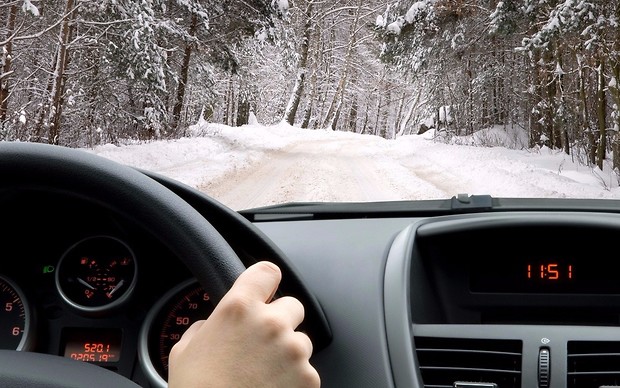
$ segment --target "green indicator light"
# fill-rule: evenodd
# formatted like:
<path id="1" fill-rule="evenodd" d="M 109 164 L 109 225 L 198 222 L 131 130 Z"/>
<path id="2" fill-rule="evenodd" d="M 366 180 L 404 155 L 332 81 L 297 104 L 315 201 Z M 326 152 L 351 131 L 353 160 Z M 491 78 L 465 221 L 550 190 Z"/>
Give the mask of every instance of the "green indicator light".
<path id="1" fill-rule="evenodd" d="M 46 274 L 53 273 L 55 271 L 55 267 L 52 265 L 48 265 L 43 267 L 43 273 Z"/>

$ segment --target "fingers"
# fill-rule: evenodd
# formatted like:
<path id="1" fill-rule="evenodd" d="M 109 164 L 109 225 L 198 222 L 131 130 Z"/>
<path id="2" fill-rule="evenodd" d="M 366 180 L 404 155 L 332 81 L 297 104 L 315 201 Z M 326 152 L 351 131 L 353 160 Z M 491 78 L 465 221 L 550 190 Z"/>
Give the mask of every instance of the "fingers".
<path id="1" fill-rule="evenodd" d="M 240 296 L 262 302 L 267 303 L 273 298 L 281 279 L 281 270 L 274 264 L 269 262 L 263 261 L 255 264 L 249 267 L 240 275 L 227 295 Z"/>
<path id="2" fill-rule="evenodd" d="M 303 332 L 294 330 L 302 323 L 305 314 L 303 304 L 295 298 L 286 296 L 275 300 L 268 305 L 274 315 L 278 316 L 279 320 L 285 325 L 289 325 L 291 343 L 290 354 L 290 358 L 307 360 L 312 356 L 313 350 L 313 345 L 311 339 Z"/>
<path id="3" fill-rule="evenodd" d="M 304 308 L 301 302 L 295 298 L 291 297 L 282 297 L 272 301 L 273 296 L 277 290 L 281 277 L 281 271 L 274 263 L 263 261 L 255 264 L 247 268 L 239 277 L 229 292 L 231 298 L 238 297 L 246 301 L 251 300 L 269 304 L 272 312 L 276 316 L 283 322 L 287 323 L 293 331 L 303 321 L 305 313 Z"/>
<path id="4" fill-rule="evenodd" d="M 274 313 L 278 315 L 283 321 L 288 323 L 292 329 L 294 329 L 301 324 L 303 320 L 305 315 L 305 311 L 302 303 L 298 299 L 291 297 L 286 296 L 277 299 L 270 303 L 270 306 L 274 309 Z"/>
<path id="5" fill-rule="evenodd" d="M 308 359 L 312 356 L 313 350 L 313 345 L 311 340 L 306 334 L 302 332 L 297 331 L 292 334 L 297 338 L 295 339 L 299 345 L 304 351 L 302 355 L 304 359 Z"/>
<path id="6" fill-rule="evenodd" d="M 193 323 L 183 334 L 180 340 L 172 347 L 178 349 L 176 350 L 184 349 L 194 336 L 200 329 L 203 325 L 205 321 L 204 320 L 200 320 Z"/>

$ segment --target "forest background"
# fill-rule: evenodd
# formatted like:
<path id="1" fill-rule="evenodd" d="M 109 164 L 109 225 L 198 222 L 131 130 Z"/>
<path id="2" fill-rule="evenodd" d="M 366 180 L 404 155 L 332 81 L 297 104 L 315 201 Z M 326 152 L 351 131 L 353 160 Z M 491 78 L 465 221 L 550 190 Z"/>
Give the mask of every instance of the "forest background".
<path id="1" fill-rule="evenodd" d="M 1 0 L 0 5 L 0 140 L 44 142 L 72 147 L 92 147 L 100 144 L 184 137 L 190 125 L 200 120 L 240 127 L 255 118 L 264 125 L 283 121 L 299 127 L 373 134 L 390 139 L 435 128 L 443 139 L 453 139 L 498 125 L 513 134 L 516 128 L 527 133 L 527 144 L 515 141 L 514 148 L 548 147 L 570 154 L 584 164 L 601 168 L 609 159 L 617 170 L 620 166 L 620 0 L 416 0 L 328 0 Z"/>

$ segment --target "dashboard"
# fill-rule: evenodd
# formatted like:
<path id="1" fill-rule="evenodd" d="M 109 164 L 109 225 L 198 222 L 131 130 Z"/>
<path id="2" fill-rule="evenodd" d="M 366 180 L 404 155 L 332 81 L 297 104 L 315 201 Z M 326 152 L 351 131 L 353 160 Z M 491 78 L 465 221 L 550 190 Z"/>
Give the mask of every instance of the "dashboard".
<path id="1" fill-rule="evenodd" d="M 298 296 L 305 304 L 307 316 L 302 328 L 313 339 L 315 350 L 311 362 L 320 373 L 323 387 L 592 387 L 620 385 L 620 261 L 615 259 L 615 241 L 620 232 L 620 204 L 614 201 L 523 200 L 471 197 L 461 205 L 460 200 L 357 204 L 291 204 L 234 212 L 201 193 L 165 177 L 139 171 L 177 195 L 211 223 L 246 266 L 263 259 L 272 260 L 283 268 L 284 279 L 279 293 Z M 166 387 L 168 351 L 193 321 L 207 317 L 218 299 L 195 278 L 195 271 L 168 242 L 169 236 L 155 233 L 134 219 L 107 207 L 105 196 L 96 200 L 70 190 L 43 190 L 31 187 L 17 189 L 0 186 L 0 202 L 3 208 L 2 255 L 0 262 L 0 349 L 42 354 L 104 369 L 142 387 Z M 7 371 L 0 366 L 0 380 Z"/>

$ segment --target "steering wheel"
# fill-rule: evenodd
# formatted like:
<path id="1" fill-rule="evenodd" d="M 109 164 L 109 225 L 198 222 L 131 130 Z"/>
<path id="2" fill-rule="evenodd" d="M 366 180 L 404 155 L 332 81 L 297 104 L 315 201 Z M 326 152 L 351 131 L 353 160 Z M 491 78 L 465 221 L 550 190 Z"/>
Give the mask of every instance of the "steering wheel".
<path id="1" fill-rule="evenodd" d="M 245 268 L 238 256 L 212 225 L 189 204 L 157 181 L 134 169 L 84 151 L 45 144 L 31 143 L 0 142 L 0 198 L 6 195 L 15 195 L 25 191 L 32 192 L 40 191 L 70 195 L 90 201 L 131 220 L 161 240 L 173 254 L 180 258 L 211 297 L 214 303 L 218 302 Z M 0 354 L 0 386 L 16 386 L 34 388 L 71 387 L 138 387 L 135 383 L 116 373 L 84 362 L 71 360 L 62 357 L 31 352 L 22 352 L 3 350 Z"/>

